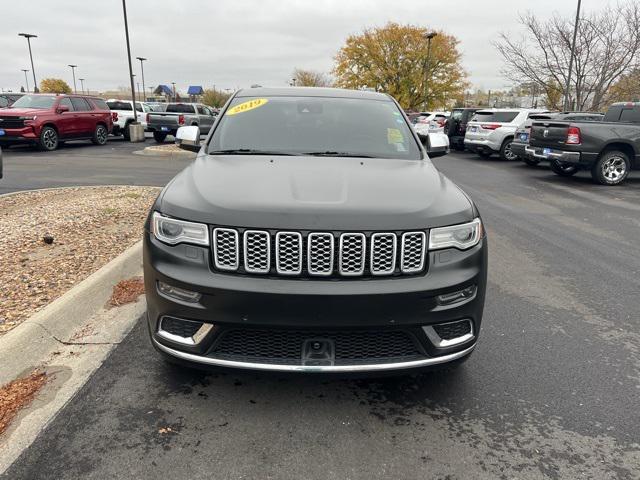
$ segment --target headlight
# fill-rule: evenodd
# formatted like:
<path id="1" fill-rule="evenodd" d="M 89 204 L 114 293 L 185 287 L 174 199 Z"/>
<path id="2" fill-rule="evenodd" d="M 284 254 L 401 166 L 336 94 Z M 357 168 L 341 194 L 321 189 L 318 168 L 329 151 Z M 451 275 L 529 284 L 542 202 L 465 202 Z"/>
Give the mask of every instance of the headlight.
<path id="1" fill-rule="evenodd" d="M 22 116 L 18 117 L 19 120 L 23 120 L 25 121 L 32 120 L 36 120 L 37 116 Z"/>
<path id="2" fill-rule="evenodd" d="M 483 236 L 483 227 L 480 219 L 476 218 L 471 222 L 463 224 L 444 227 L 431 229 L 429 240 L 429 249 L 434 250 L 452 247 L 464 250 L 475 246 Z"/>
<path id="3" fill-rule="evenodd" d="M 153 212 L 152 230 L 154 235 L 160 241 L 173 245 L 180 243 L 188 243 L 209 246 L 209 234 L 207 225 L 198 223 L 189 222 L 162 216 L 159 212 Z"/>

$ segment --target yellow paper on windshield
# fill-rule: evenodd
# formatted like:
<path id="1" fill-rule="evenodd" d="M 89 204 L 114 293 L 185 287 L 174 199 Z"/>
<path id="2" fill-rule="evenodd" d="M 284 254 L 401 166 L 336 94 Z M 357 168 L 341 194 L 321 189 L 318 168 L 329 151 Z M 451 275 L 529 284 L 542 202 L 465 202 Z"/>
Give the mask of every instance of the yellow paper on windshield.
<path id="1" fill-rule="evenodd" d="M 404 141 L 404 137 L 402 133 L 399 129 L 389 128 L 387 130 L 387 135 L 388 143 L 391 144 L 403 143 Z"/>
<path id="2" fill-rule="evenodd" d="M 226 112 L 226 115 L 233 115 L 246 112 L 260 107 L 268 103 L 268 99 L 264 98 L 258 98 L 242 103 L 231 108 Z"/>

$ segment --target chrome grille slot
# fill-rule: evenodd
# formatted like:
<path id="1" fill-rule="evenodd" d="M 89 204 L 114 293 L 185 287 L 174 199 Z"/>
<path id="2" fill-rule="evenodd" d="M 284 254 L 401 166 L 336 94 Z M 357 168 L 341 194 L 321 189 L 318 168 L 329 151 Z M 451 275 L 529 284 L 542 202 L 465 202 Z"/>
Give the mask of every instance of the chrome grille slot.
<path id="1" fill-rule="evenodd" d="M 371 237 L 370 264 L 370 270 L 373 275 L 390 275 L 395 271 L 396 261 L 396 250 L 397 242 L 395 233 L 374 233 Z"/>
<path id="2" fill-rule="evenodd" d="M 342 276 L 358 276 L 364 273 L 366 253 L 366 238 L 364 234 L 360 233 L 343 233 L 340 237 L 339 264 L 339 271 Z"/>
<path id="3" fill-rule="evenodd" d="M 246 230 L 244 233 L 244 269 L 249 273 L 269 273 L 271 262 L 270 239 L 270 235 L 268 231 Z"/>
<path id="4" fill-rule="evenodd" d="M 213 240 L 214 262 L 216 267 L 221 270 L 234 271 L 238 269 L 239 265 L 239 248 L 238 233 L 235 229 L 221 228 L 215 228 L 213 232 Z"/>
<path id="5" fill-rule="evenodd" d="M 334 253 L 334 236 L 330 233 L 318 233 L 314 232 L 309 234 L 307 238 L 307 270 L 310 275 L 319 276 L 328 276 L 333 273 Z"/>
<path id="6" fill-rule="evenodd" d="M 401 269 L 402 273 L 415 273 L 420 272 L 424 269 L 425 259 L 425 254 L 426 236 L 425 232 L 407 232 L 402 235 L 401 258 Z"/>
<path id="7" fill-rule="evenodd" d="M 276 233 L 276 269 L 279 274 L 288 275 L 296 275 L 302 273 L 302 258 L 303 246 L 302 237 L 299 232 L 289 232 L 285 231 Z"/>

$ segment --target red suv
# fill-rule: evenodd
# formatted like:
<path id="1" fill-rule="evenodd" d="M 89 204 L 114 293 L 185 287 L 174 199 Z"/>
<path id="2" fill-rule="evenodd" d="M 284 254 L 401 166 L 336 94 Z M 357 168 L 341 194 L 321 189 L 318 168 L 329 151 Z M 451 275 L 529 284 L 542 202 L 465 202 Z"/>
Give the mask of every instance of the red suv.
<path id="1" fill-rule="evenodd" d="M 107 138 L 113 127 L 111 112 L 104 100 L 97 98 L 78 95 L 30 94 L 21 97 L 11 107 L 0 110 L 0 145 L 16 143 L 29 143 L 36 144 L 40 149 L 49 151 L 57 149 L 62 142 L 70 140 L 90 139 L 94 144 L 103 145 L 107 142 Z"/>

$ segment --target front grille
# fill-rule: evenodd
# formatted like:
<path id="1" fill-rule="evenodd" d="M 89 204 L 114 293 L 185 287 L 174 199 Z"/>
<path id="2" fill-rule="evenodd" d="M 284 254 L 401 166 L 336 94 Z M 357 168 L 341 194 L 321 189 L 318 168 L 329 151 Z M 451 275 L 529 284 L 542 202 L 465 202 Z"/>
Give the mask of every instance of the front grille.
<path id="1" fill-rule="evenodd" d="M 17 117 L 7 116 L 0 116 L 0 128 L 5 129 L 15 129 L 24 127 L 24 120 L 18 119 Z"/>
<path id="2" fill-rule="evenodd" d="M 200 322 L 185 320 L 172 317 L 163 317 L 161 321 L 161 330 L 174 335 L 185 338 L 193 337 L 196 334 L 203 324 Z"/>
<path id="3" fill-rule="evenodd" d="M 433 325 L 433 328 L 442 340 L 451 340 L 462 336 L 471 333 L 471 323 L 468 319 L 455 322 L 437 325 Z"/>
<path id="4" fill-rule="evenodd" d="M 360 277 L 367 276 L 378 277 L 398 275 L 413 275 L 423 273 L 426 269 L 426 233 L 421 231 L 407 232 L 379 232 L 367 234 L 360 232 L 316 232 L 241 230 L 219 227 L 212 230 L 214 267 L 220 271 L 252 274 L 321 277 Z"/>
<path id="5" fill-rule="evenodd" d="M 424 357 L 410 333 L 399 330 L 324 330 L 320 329 L 304 330 L 272 329 L 274 330 L 246 328 L 229 330 L 223 333 L 211 352 L 214 356 L 241 361 L 257 361 L 262 362 L 295 364 L 301 361 L 304 341 L 311 339 L 331 340 L 335 347 L 335 364 L 378 362 L 415 359 Z"/>

